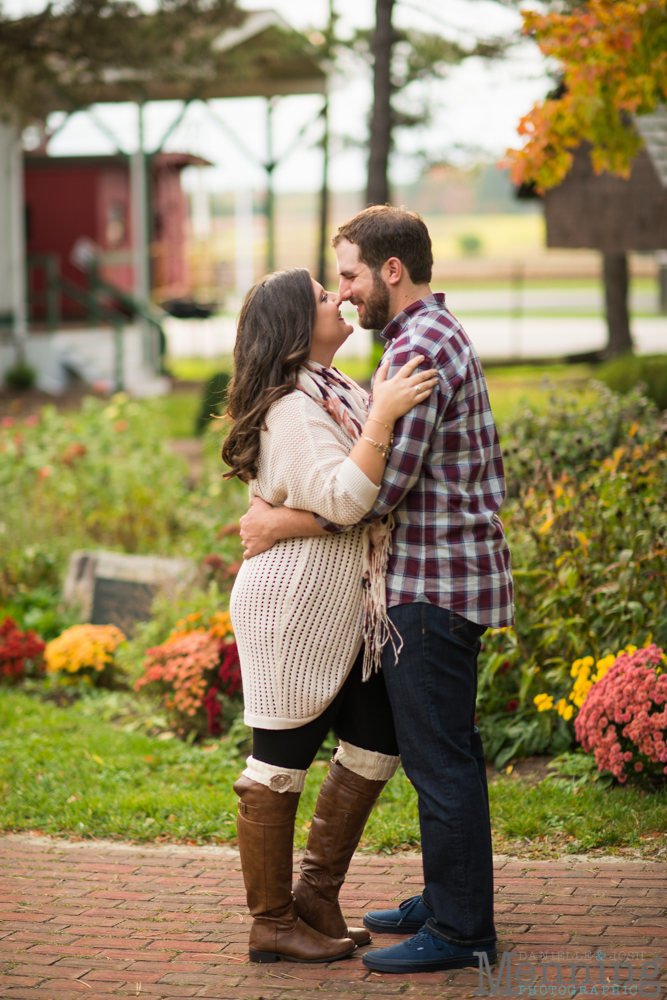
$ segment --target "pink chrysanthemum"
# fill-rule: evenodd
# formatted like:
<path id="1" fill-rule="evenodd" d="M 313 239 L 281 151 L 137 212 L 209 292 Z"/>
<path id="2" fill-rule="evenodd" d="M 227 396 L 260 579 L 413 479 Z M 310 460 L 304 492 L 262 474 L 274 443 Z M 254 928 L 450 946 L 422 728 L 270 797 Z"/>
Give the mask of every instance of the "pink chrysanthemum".
<path id="1" fill-rule="evenodd" d="M 586 751 L 594 753 L 599 770 L 609 770 L 623 784 L 631 771 L 667 772 L 667 674 L 662 671 L 663 651 L 653 644 L 632 653 L 622 652 L 603 677 L 589 689 L 575 722 L 576 737 Z"/>

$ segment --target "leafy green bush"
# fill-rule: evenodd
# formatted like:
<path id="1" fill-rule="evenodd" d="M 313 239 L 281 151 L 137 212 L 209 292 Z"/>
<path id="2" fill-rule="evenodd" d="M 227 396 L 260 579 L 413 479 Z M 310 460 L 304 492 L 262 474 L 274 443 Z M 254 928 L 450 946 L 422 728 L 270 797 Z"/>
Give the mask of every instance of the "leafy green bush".
<path id="1" fill-rule="evenodd" d="M 216 540 L 219 529 L 245 511 L 247 491 L 237 483 L 223 483 L 219 428 L 213 428 L 205 438 L 205 467 L 201 483 L 193 490 L 185 463 L 169 449 L 148 406 L 120 394 L 108 402 L 87 398 L 80 411 L 60 414 L 51 406 L 44 407 L 40 418 L 4 418 L 0 430 L 0 603 L 13 606 L 29 590 L 46 588 L 59 588 L 70 552 L 78 548 L 101 548 L 187 557 L 199 561 L 213 552 L 230 564 L 240 557 L 240 544 L 235 534 Z"/>
<path id="2" fill-rule="evenodd" d="M 579 482 L 585 479 L 619 446 L 625 442 L 631 428 L 638 424 L 634 433 L 645 426 L 640 437 L 649 429 L 652 435 L 661 435 L 660 419 L 652 402 L 637 389 L 622 397 L 600 382 L 590 382 L 596 394 L 590 402 L 575 391 L 553 387 L 546 408 L 524 403 L 501 429 L 504 463 L 509 498 L 515 498 L 527 491 L 530 485 L 556 481 L 565 473 Z"/>
<path id="3" fill-rule="evenodd" d="M 667 450 L 665 434 L 655 407 L 635 390 L 623 398 L 600 386 L 599 401 L 591 406 L 573 397 L 555 398 L 546 413 L 525 408 L 507 428 L 505 450 L 510 495 L 503 516 L 512 552 L 514 570 L 516 625 L 514 630 L 495 630 L 488 634 L 481 663 L 478 710 L 480 728 L 497 767 L 525 753 L 563 752 L 574 739 L 572 720 L 550 712 L 538 712 L 533 699 L 542 692 L 557 700 L 570 691 L 572 662 L 588 655 L 598 660 L 630 645 L 641 646 L 650 639 L 663 646 L 667 640 L 667 519 Z"/>
<path id="4" fill-rule="evenodd" d="M 40 586 L 28 588 L 24 584 L 19 588 L 14 589 L 11 600 L 5 604 L 0 599 L 0 619 L 7 615 L 13 619 L 21 630 L 33 630 L 46 642 L 54 639 L 78 620 L 64 605 L 60 588 Z"/>
<path id="5" fill-rule="evenodd" d="M 667 409 L 667 355 L 641 356 L 628 355 L 608 362 L 600 367 L 598 377 L 613 390 L 620 393 L 627 393 L 639 383 L 643 384 L 646 395 L 662 410 Z"/>
<path id="6" fill-rule="evenodd" d="M 4 372 L 4 380 L 6 385 L 10 388 L 16 390 L 26 390 L 30 388 L 34 385 L 36 378 L 36 372 L 34 368 L 25 361 L 19 361 L 12 367 Z"/>
<path id="7" fill-rule="evenodd" d="M 483 248 L 483 244 L 481 239 L 478 235 L 471 233 L 466 233 L 459 236 L 458 240 L 459 250 L 462 256 L 476 256 L 480 254 Z"/>

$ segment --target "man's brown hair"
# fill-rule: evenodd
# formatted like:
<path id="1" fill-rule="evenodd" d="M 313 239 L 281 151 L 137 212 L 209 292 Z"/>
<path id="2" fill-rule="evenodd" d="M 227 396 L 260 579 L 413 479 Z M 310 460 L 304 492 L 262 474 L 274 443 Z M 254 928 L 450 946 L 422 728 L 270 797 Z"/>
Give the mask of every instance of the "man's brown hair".
<path id="1" fill-rule="evenodd" d="M 331 245 L 335 248 L 343 239 L 359 247 L 359 260 L 376 273 L 390 257 L 397 257 L 406 268 L 413 284 L 428 284 L 431 279 L 433 262 L 432 245 L 428 230 L 422 218 L 416 213 L 403 208 L 375 205 L 362 211 L 341 226 L 331 240 Z"/>

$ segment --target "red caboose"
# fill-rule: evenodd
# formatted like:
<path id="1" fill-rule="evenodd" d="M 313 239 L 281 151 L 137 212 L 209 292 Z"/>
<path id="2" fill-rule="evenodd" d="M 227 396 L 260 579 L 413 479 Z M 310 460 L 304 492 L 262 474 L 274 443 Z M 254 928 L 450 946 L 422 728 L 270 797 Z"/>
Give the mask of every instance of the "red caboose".
<path id="1" fill-rule="evenodd" d="M 134 286 L 130 200 L 130 163 L 125 155 L 55 157 L 28 154 L 25 158 L 25 186 L 27 250 L 29 257 L 57 256 L 60 275 L 85 288 L 87 278 L 72 260 L 72 249 L 82 237 L 92 240 L 100 249 L 98 260 L 100 278 L 130 295 Z M 187 203 L 181 184 L 180 172 L 189 165 L 208 166 L 208 162 L 196 156 L 178 153 L 160 153 L 153 157 L 149 174 L 151 288 L 160 300 L 182 297 L 189 291 L 184 252 Z M 83 306 L 64 297 L 61 306 L 64 317 L 75 320 L 84 314 Z"/>

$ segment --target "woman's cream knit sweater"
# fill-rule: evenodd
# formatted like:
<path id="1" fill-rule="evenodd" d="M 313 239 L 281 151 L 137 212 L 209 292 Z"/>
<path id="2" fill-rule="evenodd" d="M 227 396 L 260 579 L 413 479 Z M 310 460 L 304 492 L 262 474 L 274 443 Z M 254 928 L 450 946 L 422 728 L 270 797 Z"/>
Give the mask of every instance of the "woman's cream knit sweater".
<path id="1" fill-rule="evenodd" d="M 349 531 L 312 538 L 295 538 L 278 542 L 272 548 L 244 562 L 233 588 L 230 610 L 241 662 L 246 725 L 267 729 L 296 728 L 319 716 L 339 691 L 359 651 L 362 639 L 362 588 L 364 529 L 357 526 Z M 250 491 L 272 505 L 312 511 L 342 525 L 355 525 L 373 505 L 379 490 L 348 457 L 353 442 L 345 430 L 304 392 L 295 391 L 271 406 L 261 438 L 257 479 L 251 483 Z"/>

